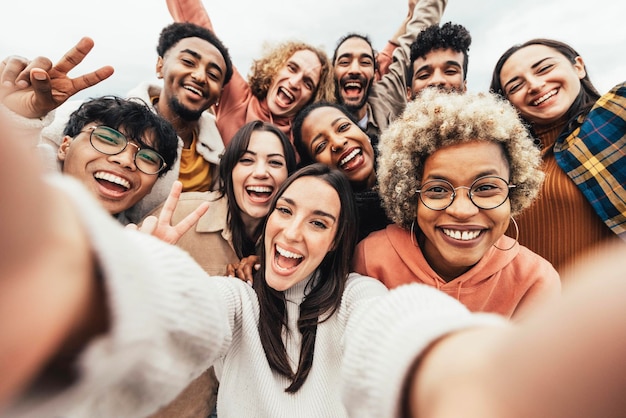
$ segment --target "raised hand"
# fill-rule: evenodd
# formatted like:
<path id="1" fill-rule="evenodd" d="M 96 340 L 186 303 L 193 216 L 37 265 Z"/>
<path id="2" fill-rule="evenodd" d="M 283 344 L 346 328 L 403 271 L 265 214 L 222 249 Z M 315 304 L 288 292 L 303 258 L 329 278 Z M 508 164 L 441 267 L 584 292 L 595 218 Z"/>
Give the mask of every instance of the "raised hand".
<path id="1" fill-rule="evenodd" d="M 68 77 L 68 73 L 78 65 L 93 48 L 94 44 L 92 38 L 84 37 L 55 64 L 45 57 L 38 57 L 31 61 L 19 56 L 11 56 L 4 59 L 0 65 L 0 96 L 4 105 L 14 112 L 28 118 L 37 118 L 42 117 L 65 102 L 73 95 L 106 79 L 112 75 L 114 70 L 111 66 L 105 66 L 95 71 L 73 78 Z"/>
<path id="2" fill-rule="evenodd" d="M 205 202 L 188 215 L 176 225 L 171 224 L 172 218 L 178 203 L 182 190 L 182 183 L 179 181 L 175 181 L 158 217 L 156 216 L 149 216 L 145 218 L 140 227 L 134 224 L 127 225 L 128 229 L 137 229 L 142 232 L 155 236 L 165 242 L 172 244 L 176 244 L 180 238 L 191 228 L 197 223 L 201 216 L 205 214 L 209 207 L 209 203 Z"/>

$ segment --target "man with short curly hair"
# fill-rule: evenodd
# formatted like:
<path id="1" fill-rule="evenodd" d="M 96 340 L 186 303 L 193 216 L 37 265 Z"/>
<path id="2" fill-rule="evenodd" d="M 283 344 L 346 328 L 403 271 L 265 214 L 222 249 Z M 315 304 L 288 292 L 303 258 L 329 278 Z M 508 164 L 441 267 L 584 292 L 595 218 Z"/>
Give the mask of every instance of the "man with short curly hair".
<path id="1" fill-rule="evenodd" d="M 466 91 L 466 82 L 468 66 L 468 53 L 471 42 L 471 35 L 464 26 L 448 22 L 442 25 L 432 25 L 420 33 L 411 47 L 410 67 L 408 72 L 407 83 L 411 100 L 415 99 L 416 95 L 423 89 L 427 87 L 437 87 L 448 90 Z"/>

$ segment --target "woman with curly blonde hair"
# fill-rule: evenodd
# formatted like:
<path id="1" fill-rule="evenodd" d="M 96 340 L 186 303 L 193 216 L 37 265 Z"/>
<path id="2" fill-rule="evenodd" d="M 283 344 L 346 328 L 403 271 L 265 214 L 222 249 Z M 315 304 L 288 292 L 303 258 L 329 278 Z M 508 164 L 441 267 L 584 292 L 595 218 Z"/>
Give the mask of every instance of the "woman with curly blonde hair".
<path id="1" fill-rule="evenodd" d="M 379 191 L 385 210 L 394 224 L 372 234 L 358 245 L 353 262 L 356 271 L 379 279 L 389 287 L 412 282 L 420 282 L 431 285 L 455 297 L 474 311 L 496 312 L 509 317 L 519 318 L 537 306 L 555 299 L 560 293 L 560 277 L 550 263 L 504 234 L 514 216 L 530 205 L 537 195 L 543 179 L 540 156 L 513 106 L 491 94 L 461 94 L 427 88 L 381 136 L 377 174 Z"/>
<path id="2" fill-rule="evenodd" d="M 229 143 L 234 134 L 246 123 L 255 120 L 261 120 L 274 124 L 291 139 L 291 124 L 296 113 L 306 105 L 321 100 L 330 101 L 335 99 L 332 65 L 325 52 L 321 49 L 299 41 L 286 41 L 270 48 L 263 57 L 253 62 L 248 83 L 234 67 L 231 81 L 224 87 L 219 103 L 215 106 L 216 122 L 225 145 Z M 213 30 L 213 26 L 206 10 L 200 0 L 167 0 L 167 6 L 174 20 L 178 22 L 188 21 Z"/>

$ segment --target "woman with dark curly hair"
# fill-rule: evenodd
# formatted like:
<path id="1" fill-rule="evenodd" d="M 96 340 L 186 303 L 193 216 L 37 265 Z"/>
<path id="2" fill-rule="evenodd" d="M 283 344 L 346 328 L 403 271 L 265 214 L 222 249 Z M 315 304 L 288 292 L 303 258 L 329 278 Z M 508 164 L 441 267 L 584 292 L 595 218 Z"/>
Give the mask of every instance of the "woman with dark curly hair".
<path id="1" fill-rule="evenodd" d="M 296 113 L 306 105 L 319 100 L 334 100 L 334 81 L 331 63 L 325 52 L 321 49 L 305 43 L 296 41 L 288 41 L 279 44 L 268 50 L 266 54 L 253 62 L 248 83 L 235 68 L 232 79 L 224 88 L 219 102 L 215 107 L 217 125 L 226 146 L 237 130 L 246 123 L 257 119 L 272 123 L 277 126 L 291 138 L 291 122 Z M 206 10 L 200 0 L 167 0 L 168 9 L 176 21 L 188 21 L 213 30 L 213 26 Z"/>
<path id="2" fill-rule="evenodd" d="M 384 208 L 394 224 L 381 231 L 373 233 L 358 245 L 353 262 L 355 271 L 377 278 L 390 287 L 413 282 L 429 284 L 455 297 L 473 311 L 495 312 L 518 319 L 539 305 L 554 300 L 561 293 L 559 276 L 550 263 L 504 234 L 513 218 L 531 203 L 538 193 L 543 177 L 539 168 L 540 158 L 514 108 L 504 101 L 488 94 L 463 94 L 426 89 L 384 133 L 379 144 L 378 185 Z"/>

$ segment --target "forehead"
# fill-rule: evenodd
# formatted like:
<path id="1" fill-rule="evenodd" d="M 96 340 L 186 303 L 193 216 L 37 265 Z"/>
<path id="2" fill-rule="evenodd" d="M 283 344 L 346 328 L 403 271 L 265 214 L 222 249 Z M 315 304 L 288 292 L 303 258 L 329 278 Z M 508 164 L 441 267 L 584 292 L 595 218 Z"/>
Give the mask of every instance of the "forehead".
<path id="1" fill-rule="evenodd" d="M 424 178 L 426 178 L 432 173 L 437 176 L 443 176 L 447 178 L 452 178 L 459 173 L 463 173 L 471 175 L 497 174 L 503 177 L 508 176 L 508 162 L 505 156 L 502 145 L 496 142 L 484 140 L 474 140 L 476 141 L 465 142 L 440 148 L 427 158 L 424 165 Z M 463 169 L 459 169 L 460 162 L 462 162 Z"/>
<path id="2" fill-rule="evenodd" d="M 349 118 L 339 109 L 329 106 L 324 106 L 312 110 L 305 118 L 302 124 L 302 130 L 301 134 L 302 140 L 305 144 L 310 142 L 318 133 L 331 129 L 338 120 L 349 120 Z"/>
<path id="3" fill-rule="evenodd" d="M 338 219 L 340 214 L 341 206 L 337 191 L 325 181 L 313 176 L 306 176 L 297 179 L 286 189 L 281 197 L 292 200 L 298 207 L 308 211 L 322 211 L 331 215 Z"/>
<path id="4" fill-rule="evenodd" d="M 348 55 L 357 55 L 359 56 L 364 55 L 373 56 L 372 48 L 364 39 L 357 37 L 352 37 L 345 40 L 337 49 L 336 56 L 338 57 Z"/>
<path id="5" fill-rule="evenodd" d="M 506 61 L 502 67 L 502 74 L 524 68 L 529 68 L 537 62 L 545 58 L 551 57 L 564 59 L 565 57 L 558 51 L 550 47 L 543 45 L 529 45 L 518 50 L 511 55 Z"/>
<path id="6" fill-rule="evenodd" d="M 278 154 L 283 155 L 284 151 L 282 143 L 277 135 L 271 132 L 265 131 L 253 131 L 251 135 L 247 150 L 255 153 L 256 154 Z"/>
<path id="7" fill-rule="evenodd" d="M 319 80 L 321 73 L 321 67 L 322 65 L 318 57 L 314 52 L 310 50 L 305 49 L 294 52 L 289 58 L 287 62 L 295 63 L 300 69 L 304 73 L 313 79 L 317 83 Z"/>
<path id="8" fill-rule="evenodd" d="M 424 57 L 420 57 L 415 60 L 413 66 L 415 70 L 416 70 L 425 66 L 429 66 L 436 67 L 448 65 L 450 63 L 456 63 L 461 66 L 464 64 L 464 56 L 462 52 L 447 48 L 445 49 L 435 49 L 428 52 Z"/>
<path id="9" fill-rule="evenodd" d="M 220 51 L 212 44 L 206 40 L 196 37 L 190 37 L 188 38 L 183 38 L 171 47 L 165 54 L 164 59 L 166 59 L 171 56 L 176 56 L 187 51 L 198 55 L 203 60 L 217 64 L 225 72 L 226 66 L 224 58 Z"/>

